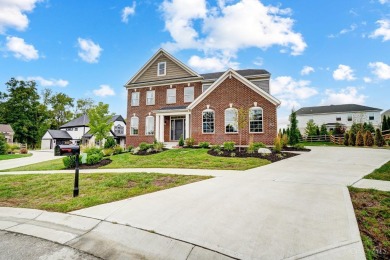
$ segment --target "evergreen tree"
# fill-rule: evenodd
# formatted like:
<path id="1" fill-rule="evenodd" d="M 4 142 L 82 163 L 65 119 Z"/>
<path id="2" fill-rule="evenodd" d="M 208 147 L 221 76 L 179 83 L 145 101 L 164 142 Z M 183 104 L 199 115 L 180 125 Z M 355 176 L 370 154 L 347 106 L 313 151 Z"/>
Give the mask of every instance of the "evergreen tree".
<path id="1" fill-rule="evenodd" d="M 298 121 L 296 117 L 296 113 L 293 109 L 292 112 L 290 116 L 290 128 L 289 143 L 290 145 L 294 145 L 298 143 L 299 142 L 299 138 L 300 134 L 298 127 Z"/>
<path id="2" fill-rule="evenodd" d="M 7 150 L 6 141 L 5 137 L 2 132 L 1 134 L 0 132 L 0 155 L 6 154 Z"/>
<path id="3" fill-rule="evenodd" d="M 347 131 L 344 135 L 344 145 L 347 146 L 349 145 L 349 134 Z"/>
<path id="4" fill-rule="evenodd" d="M 317 130 L 316 132 L 317 126 L 314 122 L 313 120 L 309 120 L 306 125 L 305 132 L 306 135 L 308 136 L 312 136 L 317 135 Z"/>
<path id="5" fill-rule="evenodd" d="M 323 135 L 327 135 L 328 133 L 327 129 L 325 124 L 322 124 L 320 130 L 320 134 Z"/>
<path id="6" fill-rule="evenodd" d="M 355 146 L 356 142 L 356 136 L 351 130 L 349 133 L 349 138 L 348 142 L 350 146 Z"/>
<path id="7" fill-rule="evenodd" d="M 373 146 L 374 142 L 373 136 L 372 135 L 370 131 L 366 131 L 364 135 L 364 144 L 365 146 L 369 146 L 369 147 Z"/>
<path id="8" fill-rule="evenodd" d="M 390 127 L 388 123 L 388 120 L 385 114 L 382 121 L 382 131 L 390 130 L 389 129 Z"/>
<path id="9" fill-rule="evenodd" d="M 363 146 L 364 144 L 364 139 L 362 134 L 361 131 L 358 131 L 357 135 L 356 136 L 356 143 L 355 141 L 356 146 Z"/>
<path id="10" fill-rule="evenodd" d="M 379 147 L 380 147 L 384 146 L 385 142 L 385 141 L 379 128 L 377 130 L 376 128 L 375 139 L 375 145 Z"/>

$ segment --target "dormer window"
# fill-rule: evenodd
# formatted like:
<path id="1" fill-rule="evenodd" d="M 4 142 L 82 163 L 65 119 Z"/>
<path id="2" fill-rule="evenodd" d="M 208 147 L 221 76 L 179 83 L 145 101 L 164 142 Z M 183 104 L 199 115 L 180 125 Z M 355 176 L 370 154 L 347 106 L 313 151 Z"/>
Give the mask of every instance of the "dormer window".
<path id="1" fill-rule="evenodd" d="M 157 68 L 157 75 L 160 76 L 165 76 L 166 74 L 166 62 L 159 62 Z"/>

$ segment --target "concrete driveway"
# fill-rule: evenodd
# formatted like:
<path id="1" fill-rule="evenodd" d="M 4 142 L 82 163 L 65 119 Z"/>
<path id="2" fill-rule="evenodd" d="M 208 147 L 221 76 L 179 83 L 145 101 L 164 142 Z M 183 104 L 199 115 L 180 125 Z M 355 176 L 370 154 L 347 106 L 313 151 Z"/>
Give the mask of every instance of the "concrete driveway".
<path id="1" fill-rule="evenodd" d="M 125 225 L 138 230 L 148 231 L 158 237 L 163 237 L 190 244 L 199 249 L 206 249 L 221 256 L 244 259 L 291 259 L 304 258 L 327 259 L 365 259 L 358 228 L 346 184 L 350 185 L 390 159 L 390 150 L 322 147 L 313 147 L 312 151 L 280 162 L 243 172 L 196 183 L 121 201 L 72 212 L 73 214 Z M 87 252 L 94 252 L 98 255 L 104 255 L 102 242 L 111 241 L 110 247 L 113 252 L 120 252 L 121 247 L 128 247 L 131 236 L 114 229 L 110 232 L 103 224 L 99 224 L 95 229 L 73 241 L 72 246 Z"/>
<path id="2" fill-rule="evenodd" d="M 38 150 L 36 151 L 28 151 L 33 154 L 31 155 L 33 156 L 27 157 L 0 161 L 0 170 L 4 170 L 22 166 L 24 166 L 32 164 L 41 162 L 55 159 L 60 157 L 55 157 L 54 155 L 54 151 L 52 150 Z"/>

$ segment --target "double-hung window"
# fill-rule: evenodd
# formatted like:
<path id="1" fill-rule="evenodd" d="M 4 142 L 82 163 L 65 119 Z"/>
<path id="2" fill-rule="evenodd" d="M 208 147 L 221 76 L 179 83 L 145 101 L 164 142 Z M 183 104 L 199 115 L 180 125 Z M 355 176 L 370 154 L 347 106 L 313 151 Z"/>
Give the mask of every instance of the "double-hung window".
<path id="1" fill-rule="evenodd" d="M 150 90 L 146 92 L 146 105 L 154 105 L 155 103 L 155 92 L 154 90 Z"/>
<path id="2" fill-rule="evenodd" d="M 194 87 L 185 87 L 184 90 L 184 100 L 185 104 L 187 102 L 192 102 L 194 99 Z"/>
<path id="3" fill-rule="evenodd" d="M 131 101 L 131 106 L 139 106 L 140 92 L 132 92 Z"/>
<path id="4" fill-rule="evenodd" d="M 210 109 L 207 109 L 202 112 L 202 132 L 205 133 L 214 133 L 215 125 L 215 115 L 214 111 Z"/>
<path id="5" fill-rule="evenodd" d="M 147 116 L 145 122 L 145 135 L 154 135 L 154 117 L 152 116 Z"/>
<path id="6" fill-rule="evenodd" d="M 238 131 L 238 117 L 238 113 L 237 109 L 233 108 L 229 108 L 225 110 L 225 132 L 228 133 L 237 133 Z"/>
<path id="7" fill-rule="evenodd" d="M 166 74 L 166 62 L 159 62 L 157 68 L 157 75 L 160 76 L 165 76 Z"/>
<path id="8" fill-rule="evenodd" d="M 133 116 L 132 118 L 131 116 L 130 129 L 130 135 L 138 135 L 139 123 L 139 118 L 135 116 Z"/>
<path id="9" fill-rule="evenodd" d="M 374 118 L 374 113 L 369 113 L 369 119 L 370 121 L 374 120 L 375 116 Z"/>
<path id="10" fill-rule="evenodd" d="M 250 133 L 258 133 L 263 132 L 263 109 L 259 107 L 254 107 L 250 109 L 249 114 L 249 121 Z"/>
<path id="11" fill-rule="evenodd" d="M 168 88 L 167 91 L 167 102 L 165 103 L 170 104 L 176 103 L 176 88 Z"/>

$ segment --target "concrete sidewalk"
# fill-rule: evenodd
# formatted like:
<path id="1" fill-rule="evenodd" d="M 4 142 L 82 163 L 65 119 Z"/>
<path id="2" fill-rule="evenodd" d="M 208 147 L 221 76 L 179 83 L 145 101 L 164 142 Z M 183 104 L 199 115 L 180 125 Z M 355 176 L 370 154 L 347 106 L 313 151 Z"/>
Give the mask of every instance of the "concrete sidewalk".
<path id="1" fill-rule="evenodd" d="M 61 157 L 56 157 L 54 156 L 54 152 L 51 150 L 38 150 L 34 151 L 29 151 L 29 153 L 32 153 L 32 156 L 28 157 L 13 159 L 0 161 L 0 170 L 12 169 L 17 167 L 24 166 L 37 163 L 56 159 L 60 158 Z"/>
<path id="2" fill-rule="evenodd" d="M 350 197 L 346 185 L 351 185 L 389 160 L 390 150 L 329 147 L 313 147 L 312 152 L 307 153 L 265 166 L 233 174 L 223 174 L 219 177 L 137 197 L 75 211 L 68 214 L 51 213 L 35 210 L 0 208 L 0 229 L 36 236 L 67 245 L 105 259 L 226 259 L 230 258 L 245 259 L 365 259 L 359 232 Z"/>
<path id="3" fill-rule="evenodd" d="M 390 191 L 390 181 L 386 181 L 370 179 L 362 179 L 352 185 L 354 187 L 359 188 L 370 189 L 374 189 L 382 191 Z"/>

